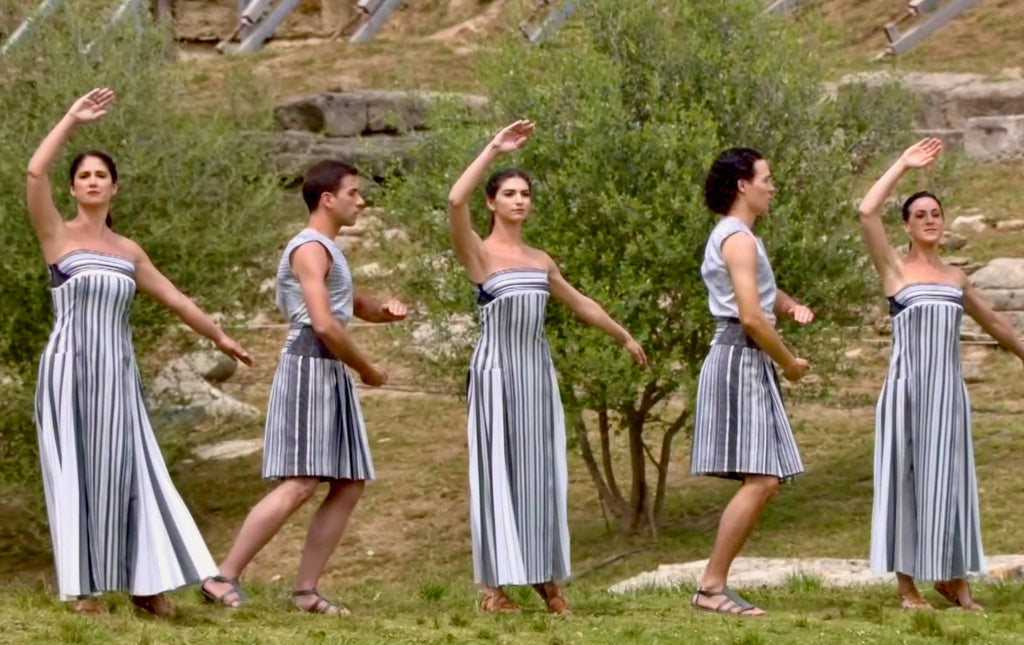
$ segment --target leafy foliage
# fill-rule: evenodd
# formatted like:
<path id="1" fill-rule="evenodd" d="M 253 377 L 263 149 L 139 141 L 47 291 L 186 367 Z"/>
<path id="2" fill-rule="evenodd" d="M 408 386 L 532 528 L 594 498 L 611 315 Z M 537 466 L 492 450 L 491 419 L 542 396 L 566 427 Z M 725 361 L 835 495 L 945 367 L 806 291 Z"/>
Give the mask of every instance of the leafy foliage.
<path id="1" fill-rule="evenodd" d="M 596 0 L 581 7 L 582 19 L 552 42 L 532 49 L 511 41 L 480 66 L 491 93 L 493 117 L 486 125 L 468 125 L 450 111 L 437 115 L 437 136 L 409 177 L 395 181 L 385 195 L 388 208 L 418 243 L 418 258 L 404 258 L 410 270 L 408 289 L 432 311 L 443 335 L 452 311 L 469 311 L 472 301 L 464 276 L 450 252 L 443 206 L 447 190 L 495 129 L 515 118 L 529 118 L 538 123 L 538 135 L 514 162 L 535 175 L 534 214 L 525 235 L 555 258 L 568 279 L 603 305 L 637 337 L 651 358 L 652 368 L 640 373 L 616 345 L 581 325 L 565 307 L 551 307 L 548 328 L 570 417 L 579 419 L 576 434 L 602 498 L 627 528 L 654 527 L 664 489 L 672 437 L 689 423 L 692 392 L 713 331 L 699 270 L 705 241 L 716 220 L 703 206 L 702 181 L 718 151 L 738 144 L 759 149 L 770 162 L 780 191 L 771 213 L 760 226 L 781 287 L 816 310 L 817 322 L 804 332 L 784 329 L 800 353 L 821 360 L 828 356 L 838 326 L 854 322 L 873 294 L 849 201 L 855 174 L 875 151 L 894 149 L 907 133 L 911 114 L 897 90 L 824 96 L 820 59 L 804 49 L 796 26 L 763 13 L 763 2 L 704 3 L 637 0 L 627 12 L 615 0 Z M 609 454 L 598 468 L 580 412 L 595 411 L 604 450 L 613 450 L 608 432 L 628 431 L 632 486 L 628 496 L 619 491 Z M 463 371 L 468 349 L 443 364 L 454 373 Z M 645 482 L 648 457 L 659 471 L 656 492 Z M 487 213 L 479 201 L 474 209 L 478 216 Z"/>
<path id="2" fill-rule="evenodd" d="M 265 139 L 246 133 L 271 129 L 271 112 L 252 80 L 239 72 L 231 74 L 221 90 L 220 105 L 197 111 L 182 101 L 180 75 L 168 57 L 170 38 L 144 16 L 104 32 L 111 10 L 110 2 L 66 3 L 0 60 L 0 138 L 5 144 L 0 160 L 0 302 L 4 302 L 0 326 L 0 375 L 6 393 L 29 394 L 35 379 L 35 364 L 53 323 L 45 269 L 24 205 L 25 168 L 34 149 L 75 98 L 96 86 L 111 86 L 119 95 L 105 119 L 78 129 L 51 177 L 58 208 L 68 217 L 75 213 L 67 187 L 67 163 L 78 150 L 96 148 L 109 152 L 119 165 L 119 194 L 113 205 L 114 229 L 138 241 L 164 273 L 204 308 L 225 314 L 239 313 L 256 298 L 265 255 L 273 253 L 281 235 L 278 185 L 266 168 Z M 0 478 L 31 467 L 24 455 L 34 456 L 30 397 L 25 405 L 15 405 L 16 421 L 6 420 L 0 451 Z M 133 331 L 142 349 L 151 345 L 175 320 L 155 304 L 142 298 L 133 314 Z M 95 46 L 85 55 L 86 45 L 95 40 Z"/>

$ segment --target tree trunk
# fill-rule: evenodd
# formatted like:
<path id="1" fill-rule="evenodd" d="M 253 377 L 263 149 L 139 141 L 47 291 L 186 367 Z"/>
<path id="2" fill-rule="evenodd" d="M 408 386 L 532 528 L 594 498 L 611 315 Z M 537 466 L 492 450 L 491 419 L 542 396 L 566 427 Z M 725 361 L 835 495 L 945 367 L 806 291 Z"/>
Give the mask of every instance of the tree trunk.
<path id="1" fill-rule="evenodd" d="M 581 413 L 574 422 L 574 426 L 582 457 L 596 488 L 600 499 L 621 524 L 627 515 L 629 510 L 625 501 L 620 494 L 613 492 L 606 483 L 593 453 L 587 433 L 587 429 Z"/>

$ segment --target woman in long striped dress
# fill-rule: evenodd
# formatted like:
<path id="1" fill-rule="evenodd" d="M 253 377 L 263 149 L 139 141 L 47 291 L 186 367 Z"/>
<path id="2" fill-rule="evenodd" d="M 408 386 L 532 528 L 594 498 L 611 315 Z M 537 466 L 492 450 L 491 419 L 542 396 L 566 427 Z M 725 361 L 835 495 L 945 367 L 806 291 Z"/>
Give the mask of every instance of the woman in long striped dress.
<path id="1" fill-rule="evenodd" d="M 979 610 L 965 578 L 968 572 L 984 570 L 976 476 L 971 432 L 969 399 L 961 371 L 960 324 L 965 312 L 1004 347 L 1024 360 L 1024 346 L 1006 319 L 994 311 L 983 299 L 960 269 L 944 264 L 937 254 L 944 227 L 944 213 L 937 197 L 927 192 L 914 193 L 903 205 L 904 228 L 911 244 L 905 255 L 890 246 L 878 211 L 906 170 L 929 166 L 943 151 L 940 139 L 925 139 L 906 150 L 869 191 L 858 208 L 863 235 L 891 308 L 893 331 L 893 345 L 888 373 L 877 405 L 874 468 L 874 499 L 871 536 L 871 567 L 880 572 L 896 572 L 901 606 L 906 609 L 931 609 L 931 605 L 921 597 L 914 579 L 936 580 L 935 589 L 949 601 L 965 609 Z"/>
<path id="2" fill-rule="evenodd" d="M 48 175 L 65 141 L 77 125 L 101 119 L 115 97 L 109 89 L 96 89 L 78 100 L 40 145 L 28 165 L 27 206 L 49 270 L 55 313 L 55 326 L 40 361 L 35 406 L 43 479 L 60 594 L 62 600 L 76 600 L 75 611 L 92 615 L 101 611 L 97 596 L 103 592 L 128 589 L 136 606 L 165 617 L 173 612 L 162 592 L 196 582 L 216 569 L 196 525 L 170 479 L 146 412 L 129 326 L 129 310 L 136 290 L 153 297 L 228 355 L 250 365 L 251 357 L 159 272 L 136 242 L 111 231 L 110 204 L 117 190 L 117 172 L 112 159 L 100 152 L 82 153 L 71 163 L 70 182 L 78 213 L 65 222 L 53 203 Z"/>
<path id="3" fill-rule="evenodd" d="M 303 180 L 302 195 L 310 214 L 306 226 L 286 244 L 277 269 L 277 304 L 291 325 L 273 381 L 266 420 L 263 476 L 280 483 L 250 511 L 217 575 L 205 581 L 201 589 L 206 599 L 228 607 L 238 607 L 246 600 L 237 580 L 247 565 L 282 527 L 289 517 L 314 495 L 322 481 L 330 488 L 311 520 L 294 585 L 293 604 L 306 613 L 348 615 L 348 609 L 324 596 L 316 586 L 363 491 L 365 482 L 375 478 L 369 443 L 357 393 L 345 365 L 352 367 L 366 385 L 381 386 L 388 380 L 386 370 L 370 362 L 356 344 L 346 326 L 354 316 L 370 322 L 393 322 L 406 317 L 406 307 L 396 300 L 381 301 L 355 291 L 347 261 L 334 242 L 341 226 L 354 226 L 364 205 L 356 169 L 341 161 L 324 160 L 309 168 Z"/>
<path id="4" fill-rule="evenodd" d="M 450 230 L 457 255 L 477 289 L 481 334 L 470 363 L 468 437 L 470 462 L 471 526 L 475 581 L 484 587 L 479 609 L 488 612 L 514 612 L 520 609 L 501 589 L 507 585 L 533 585 L 551 613 L 568 614 L 568 606 L 559 582 L 570 575 L 567 512 L 567 473 L 564 420 L 557 380 L 544 330 L 545 311 L 549 295 L 565 304 L 584 321 L 619 341 L 641 366 L 647 362 L 641 346 L 596 303 L 569 285 L 549 255 L 522 242 L 522 227 L 531 210 L 531 181 L 524 172 L 511 167 L 494 173 L 486 184 L 487 205 L 492 214 L 492 230 L 484 240 L 473 229 L 467 202 L 496 158 L 522 148 L 536 129 L 531 121 L 518 121 L 501 130 L 458 179 L 449 195 Z"/>
<path id="5" fill-rule="evenodd" d="M 712 345 L 699 374 L 691 471 L 695 475 L 708 475 L 740 480 L 742 484 L 722 513 L 713 551 L 691 601 L 694 608 L 733 615 L 756 616 L 765 613 L 727 587 L 727 578 L 732 562 L 749 537 L 761 513 L 781 484 L 804 470 L 780 394 L 773 363 L 780 365 L 786 378 L 795 382 L 808 370 L 808 362 L 797 357 L 786 346 L 775 328 L 776 317 L 787 317 L 803 325 L 812 321 L 813 312 L 776 287 L 774 274 L 762 241 L 751 232 L 757 219 L 767 213 L 775 191 L 768 164 L 757 150 L 735 148 L 724 151 L 714 162 L 705 181 L 705 200 L 710 210 L 723 216 L 708 238 L 701 270 L 709 295 L 709 308 L 718 323 Z"/>

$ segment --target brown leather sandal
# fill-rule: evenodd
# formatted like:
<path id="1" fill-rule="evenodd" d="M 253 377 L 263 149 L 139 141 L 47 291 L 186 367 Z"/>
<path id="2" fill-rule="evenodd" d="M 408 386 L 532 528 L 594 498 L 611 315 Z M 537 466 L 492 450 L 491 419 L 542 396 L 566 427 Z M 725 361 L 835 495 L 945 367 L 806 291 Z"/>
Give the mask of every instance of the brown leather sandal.
<path id="1" fill-rule="evenodd" d="M 566 598 L 561 587 L 556 582 L 548 582 L 534 585 L 534 588 L 544 601 L 548 612 L 561 616 L 566 616 L 571 614 Z"/>
<path id="2" fill-rule="evenodd" d="M 479 611 L 486 613 L 519 613 L 522 609 L 499 588 L 489 588 L 484 590 L 479 603 Z"/>
<path id="3" fill-rule="evenodd" d="M 72 611 L 77 614 L 84 615 L 99 615 L 101 612 L 101 605 L 99 599 L 94 597 L 84 597 L 76 600 L 72 606 Z"/>
<path id="4" fill-rule="evenodd" d="M 130 600 L 137 608 L 161 618 L 168 619 L 174 618 L 175 614 L 173 607 L 163 593 L 147 596 L 131 596 Z"/>
<path id="5" fill-rule="evenodd" d="M 934 609 L 932 605 L 922 598 L 918 597 L 914 597 L 907 595 L 900 595 L 900 609 L 916 611 L 923 610 L 925 611 Z"/>
<path id="6" fill-rule="evenodd" d="M 954 590 L 949 581 L 941 581 L 934 584 L 934 589 L 944 598 L 956 606 L 968 611 L 982 611 L 983 607 L 972 599 L 971 595 L 970 586 L 965 580 L 963 583 L 966 587 L 968 598 L 968 603 L 961 602 L 959 594 Z"/>

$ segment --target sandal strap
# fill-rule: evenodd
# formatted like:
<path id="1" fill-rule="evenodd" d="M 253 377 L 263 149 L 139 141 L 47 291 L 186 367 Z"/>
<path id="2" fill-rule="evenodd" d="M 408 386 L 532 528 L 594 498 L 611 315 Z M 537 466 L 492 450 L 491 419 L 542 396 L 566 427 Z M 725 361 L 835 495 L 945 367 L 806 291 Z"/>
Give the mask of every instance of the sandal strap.
<path id="1" fill-rule="evenodd" d="M 698 587 L 695 589 L 696 595 L 711 598 L 721 596 L 725 598 L 711 610 L 717 613 L 741 614 L 758 609 L 755 605 L 746 600 L 740 596 L 734 591 L 728 587 L 724 587 L 719 590 L 711 590 Z M 692 603 L 696 607 L 701 607 L 697 604 L 695 596 Z"/>

